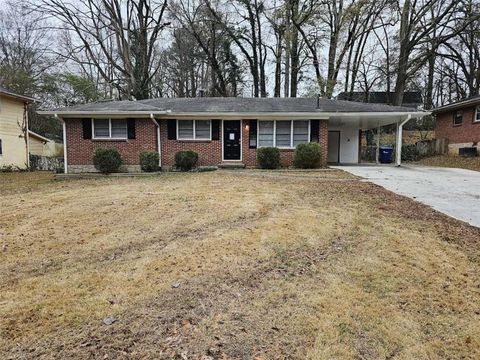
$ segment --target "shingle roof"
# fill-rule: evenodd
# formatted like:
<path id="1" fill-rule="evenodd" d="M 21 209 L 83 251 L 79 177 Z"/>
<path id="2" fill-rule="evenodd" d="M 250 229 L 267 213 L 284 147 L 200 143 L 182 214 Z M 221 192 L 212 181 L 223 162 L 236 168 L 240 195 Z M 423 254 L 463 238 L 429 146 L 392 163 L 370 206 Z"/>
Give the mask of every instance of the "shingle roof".
<path id="1" fill-rule="evenodd" d="M 27 96 L 14 93 L 9 90 L 5 88 L 0 86 L 0 94 L 2 94 L 11 97 L 17 98 L 23 100 L 27 102 L 39 102 L 39 100 Z"/>
<path id="2" fill-rule="evenodd" d="M 389 93 L 380 91 L 372 91 L 367 94 L 361 91 L 356 91 L 351 93 L 349 92 L 341 92 L 337 97 L 337 99 L 342 100 L 385 104 L 390 104 L 394 96 L 394 92 Z M 423 105 L 423 100 L 422 95 L 420 91 L 406 91 L 403 95 L 403 104 L 419 105 Z M 368 101 L 365 100 L 368 95 Z"/>
<path id="3" fill-rule="evenodd" d="M 436 114 L 442 112 L 451 110 L 460 109 L 467 106 L 478 105 L 480 105 L 480 95 L 476 95 L 466 99 L 457 101 L 452 103 L 443 105 L 432 110 L 432 113 Z"/>
<path id="4" fill-rule="evenodd" d="M 200 97 L 196 98 L 163 98 L 134 101 L 121 101 L 99 102 L 51 110 L 63 113 L 74 112 L 101 112 L 114 111 L 118 112 L 141 111 L 169 111 L 175 113 L 289 113 L 316 112 L 320 113 L 325 112 L 329 113 L 362 112 L 412 112 L 412 108 L 402 107 L 397 107 L 386 105 L 327 99 L 320 98 L 317 109 L 317 98 L 255 98 L 225 97 L 211 98 Z"/>

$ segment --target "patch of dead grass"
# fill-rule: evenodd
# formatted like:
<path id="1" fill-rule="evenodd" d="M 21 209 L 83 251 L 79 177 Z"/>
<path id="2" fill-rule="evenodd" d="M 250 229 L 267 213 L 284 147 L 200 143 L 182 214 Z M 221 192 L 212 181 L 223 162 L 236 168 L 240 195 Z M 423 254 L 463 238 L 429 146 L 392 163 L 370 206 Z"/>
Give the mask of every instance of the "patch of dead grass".
<path id="1" fill-rule="evenodd" d="M 436 155 L 438 156 L 433 156 L 422 159 L 414 164 L 429 166 L 433 166 L 455 168 L 461 168 L 471 170 L 480 171 L 480 157 L 464 157 L 452 155 Z"/>
<path id="2" fill-rule="evenodd" d="M 63 358 L 176 358 L 199 359 L 205 355 L 220 359 L 285 358 L 297 359 L 366 358 L 474 358 L 480 355 L 479 270 L 479 230 L 435 212 L 429 208 L 368 183 L 319 180 L 313 173 L 307 178 L 284 176 L 240 176 L 231 172 L 194 174 L 165 174 L 154 178 L 81 180 L 31 185 L 32 194 L 12 192 L 2 196 L 2 208 L 9 210 L 0 214 L 0 357 Z M 102 318 L 113 315 L 118 321 L 110 326 L 102 325 Z"/>

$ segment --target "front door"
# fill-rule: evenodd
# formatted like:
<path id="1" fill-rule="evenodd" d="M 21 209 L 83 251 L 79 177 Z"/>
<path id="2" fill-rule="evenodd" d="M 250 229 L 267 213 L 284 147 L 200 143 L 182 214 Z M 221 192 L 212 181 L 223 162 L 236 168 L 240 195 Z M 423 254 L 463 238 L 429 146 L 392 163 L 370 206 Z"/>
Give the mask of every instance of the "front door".
<path id="1" fill-rule="evenodd" d="M 241 120 L 223 120 L 223 142 L 224 160 L 241 160 L 241 145 L 240 141 L 241 133 Z"/>
<path id="2" fill-rule="evenodd" d="M 328 162 L 331 163 L 339 163 L 340 161 L 339 157 L 340 155 L 340 131 L 328 131 Z"/>

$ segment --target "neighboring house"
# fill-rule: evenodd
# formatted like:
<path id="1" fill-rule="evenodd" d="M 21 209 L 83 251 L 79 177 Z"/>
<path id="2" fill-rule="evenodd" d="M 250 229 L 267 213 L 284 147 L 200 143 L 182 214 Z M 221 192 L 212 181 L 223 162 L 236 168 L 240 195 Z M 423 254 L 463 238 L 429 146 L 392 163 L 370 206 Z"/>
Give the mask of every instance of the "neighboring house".
<path id="1" fill-rule="evenodd" d="M 458 154 L 460 148 L 470 148 L 475 147 L 479 150 L 480 134 L 480 94 L 468 99 L 456 102 L 436 108 L 432 112 L 436 118 L 435 135 L 437 139 L 447 139 L 448 143 L 449 152 Z"/>
<path id="2" fill-rule="evenodd" d="M 29 152 L 31 155 L 35 155 L 49 157 L 54 157 L 63 156 L 63 145 L 57 143 L 53 140 L 49 139 L 34 132 L 30 130 L 28 131 L 29 137 L 28 136 L 29 146 Z"/>
<path id="3" fill-rule="evenodd" d="M 394 97 L 394 92 L 382 92 L 378 91 L 368 92 L 354 91 L 356 92 L 344 92 L 340 93 L 337 97 L 338 100 L 344 100 L 371 103 L 386 104 L 391 105 Z M 422 95 L 420 91 L 408 91 L 404 93 L 402 106 L 417 109 L 423 108 L 423 99 Z"/>
<path id="4" fill-rule="evenodd" d="M 0 87 L 0 168 L 10 166 L 15 168 L 24 169 L 29 166 L 28 133 L 28 119 L 27 104 L 36 101 L 35 99 L 21 95 L 13 93 L 5 89 Z"/>
<path id="5" fill-rule="evenodd" d="M 199 165 L 214 165 L 235 164 L 247 166 L 256 166 L 256 151 L 258 147 L 275 146 L 281 149 L 281 162 L 284 167 L 292 165 L 295 145 L 312 141 L 320 143 L 322 151 L 322 166 L 331 163 L 359 163 L 359 130 L 397 123 L 399 128 L 397 142 L 401 144 L 401 128 L 409 119 L 422 117 L 428 113 L 409 108 L 324 99 L 302 98 L 169 98 L 134 101 L 101 102 L 39 112 L 46 115 L 53 115 L 63 120 L 65 171 L 74 172 L 95 171 L 92 159 L 96 148 L 115 148 L 121 153 L 125 171 L 140 171 L 139 154 L 143 151 L 158 151 L 160 155 L 160 166 L 167 168 L 173 166 L 175 153 L 181 150 L 195 150 L 199 155 Z"/>

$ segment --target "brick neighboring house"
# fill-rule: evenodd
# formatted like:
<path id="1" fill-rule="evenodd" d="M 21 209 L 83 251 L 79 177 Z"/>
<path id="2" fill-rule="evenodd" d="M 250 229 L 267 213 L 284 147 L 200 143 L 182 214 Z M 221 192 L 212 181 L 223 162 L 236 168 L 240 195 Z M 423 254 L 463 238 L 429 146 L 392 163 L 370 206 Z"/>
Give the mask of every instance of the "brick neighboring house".
<path id="1" fill-rule="evenodd" d="M 359 163 L 359 130 L 397 123 L 401 128 L 408 119 L 422 117 L 428 113 L 409 108 L 326 99 L 304 98 L 201 98 L 169 98 L 128 101 L 99 102 L 39 112 L 43 114 L 58 116 L 63 122 L 66 172 L 95 172 L 92 158 L 96 148 L 115 148 L 120 152 L 123 162 L 123 171 L 140 171 L 139 156 L 142 151 L 158 151 L 160 155 L 160 167 L 165 168 L 173 167 L 175 152 L 182 150 L 195 150 L 199 155 L 199 165 L 214 165 L 235 164 L 252 167 L 256 166 L 256 148 L 264 146 L 277 146 L 281 152 L 281 162 L 283 166 L 291 166 L 296 145 L 313 141 L 320 143 L 322 151 L 322 166 L 331 163 Z"/>
<path id="2" fill-rule="evenodd" d="M 479 144 L 480 140 L 480 95 L 467 99 L 449 104 L 436 108 L 432 112 L 436 117 L 435 136 L 439 139 L 444 138 L 448 140 L 448 144 L 449 152 L 458 154 L 460 148 L 471 147 L 476 147 L 478 152 L 480 148 Z"/>

